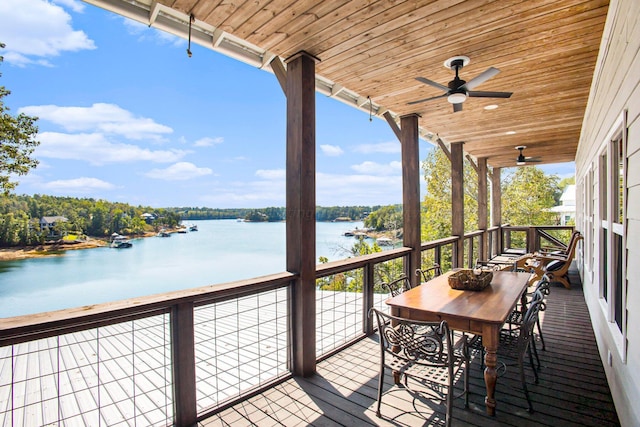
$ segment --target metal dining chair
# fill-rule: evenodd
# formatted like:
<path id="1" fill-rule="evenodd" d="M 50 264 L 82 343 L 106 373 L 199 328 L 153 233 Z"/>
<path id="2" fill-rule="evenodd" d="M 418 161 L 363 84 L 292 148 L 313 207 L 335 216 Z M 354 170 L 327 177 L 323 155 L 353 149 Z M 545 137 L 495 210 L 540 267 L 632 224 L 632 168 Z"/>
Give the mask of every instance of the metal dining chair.
<path id="1" fill-rule="evenodd" d="M 381 408 L 385 370 L 388 369 L 399 378 L 404 376 L 404 385 L 409 390 L 435 397 L 446 405 L 445 425 L 450 427 L 454 398 L 465 397 L 465 407 L 468 407 L 469 373 L 469 354 L 467 344 L 464 340 L 454 346 L 452 338 L 453 334 L 446 321 L 438 322 L 423 322 L 392 316 L 372 308 L 368 315 L 375 317 L 379 336 L 380 352 L 380 369 L 379 373 L 376 415 L 381 418 Z M 455 392 L 455 382 L 463 377 L 463 389 L 457 396 Z M 412 390 L 409 386 L 409 382 L 421 385 L 420 390 Z"/>
<path id="2" fill-rule="evenodd" d="M 524 367 L 525 358 L 528 354 L 529 363 L 533 371 L 535 383 L 538 384 L 538 376 L 537 372 L 540 367 L 540 363 L 535 345 L 531 345 L 534 338 L 533 330 L 538 321 L 540 312 L 543 302 L 543 295 L 541 291 L 535 291 L 527 309 L 522 322 L 517 330 L 502 330 L 500 337 L 500 343 L 498 349 L 498 357 L 502 359 L 506 358 L 515 359 L 517 363 L 522 387 L 528 406 L 528 412 L 534 412 L 528 389 Z M 503 364 L 505 373 L 508 364 Z M 537 365 L 534 362 L 534 355 Z"/>
<path id="3" fill-rule="evenodd" d="M 390 282 L 385 282 L 381 283 L 381 287 L 386 291 L 393 297 L 398 295 L 407 290 L 411 289 L 411 284 L 408 278 L 404 273 L 401 276 L 394 280 Z"/>
<path id="4" fill-rule="evenodd" d="M 550 293 L 550 281 L 547 275 L 544 275 L 537 284 L 533 292 L 527 293 L 527 300 L 530 301 L 536 292 L 540 292 L 542 296 L 540 311 L 546 311 L 546 304 L 545 299 Z M 522 324 L 524 316 L 527 310 L 528 306 L 524 307 L 519 303 L 509 317 L 505 323 L 508 330 L 512 330 L 519 327 Z M 545 351 L 546 347 L 541 327 L 539 316 L 536 323 L 537 332 L 541 342 L 542 350 Z"/>
<path id="5" fill-rule="evenodd" d="M 416 269 L 415 273 L 419 278 L 422 282 L 426 282 L 442 274 L 442 268 L 438 263 L 434 263 L 432 267 L 425 269 Z"/>

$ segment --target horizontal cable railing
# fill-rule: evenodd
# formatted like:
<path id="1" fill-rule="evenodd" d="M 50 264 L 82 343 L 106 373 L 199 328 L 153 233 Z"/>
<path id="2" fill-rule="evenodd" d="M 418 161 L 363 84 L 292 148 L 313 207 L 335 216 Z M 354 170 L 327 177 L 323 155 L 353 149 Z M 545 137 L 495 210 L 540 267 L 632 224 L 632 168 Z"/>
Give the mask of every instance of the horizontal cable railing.
<path id="1" fill-rule="evenodd" d="M 286 272 L 252 279 L 121 301 L 33 315 L 0 319 L 0 425 L 106 425 L 126 424 L 149 425 L 183 425 L 190 417 L 188 408 L 195 406 L 198 420 L 291 375 L 291 286 L 299 276 Z M 405 247 L 318 265 L 316 271 L 316 357 L 322 360 L 372 331 L 368 312 L 371 307 L 385 309 L 388 296 L 379 285 L 405 273 L 406 258 L 413 250 Z M 474 261 L 485 237 L 491 253 L 499 252 L 501 238 L 509 243 L 509 233 L 523 231 L 528 239 L 536 239 L 535 230 L 539 229 L 559 240 L 570 227 L 495 227 L 485 233 L 480 230 L 465 234 L 465 265 Z M 454 236 L 421 244 L 422 266 L 439 263 L 445 271 L 450 269 L 458 237 Z"/>
<path id="2" fill-rule="evenodd" d="M 350 259 L 325 263 L 318 266 L 316 274 L 316 285 L 318 289 L 316 295 L 316 357 L 320 359 L 329 356 L 350 343 L 366 335 L 369 329 L 368 312 L 372 305 L 382 309 L 383 302 L 390 296 L 381 289 L 380 283 L 389 281 L 403 273 L 404 258 L 411 250 L 407 248 L 399 248 Z"/>
<path id="3" fill-rule="evenodd" d="M 80 308 L 0 320 L 0 425 L 177 425 L 188 403 L 196 402 L 198 413 L 214 407 L 289 374 L 288 358 L 290 351 L 288 289 L 296 275 L 282 273 L 260 278 Z"/>

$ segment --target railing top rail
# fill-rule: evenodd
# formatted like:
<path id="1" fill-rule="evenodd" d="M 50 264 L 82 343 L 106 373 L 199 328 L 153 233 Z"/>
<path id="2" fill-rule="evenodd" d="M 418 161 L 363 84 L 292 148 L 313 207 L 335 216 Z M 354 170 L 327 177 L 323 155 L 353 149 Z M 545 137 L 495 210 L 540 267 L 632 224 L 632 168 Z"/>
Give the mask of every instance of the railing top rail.
<path id="1" fill-rule="evenodd" d="M 288 285 L 297 275 L 285 272 L 243 280 L 147 296 L 118 301 L 34 314 L 0 319 L 0 347 L 26 341 L 69 333 L 145 317 L 166 313 L 175 305 L 185 303 L 200 305 L 278 288 Z"/>
<path id="2" fill-rule="evenodd" d="M 480 230 L 477 230 L 469 232 L 464 234 L 464 237 L 467 238 L 475 237 L 484 233 L 485 230 Z"/>
<path id="3" fill-rule="evenodd" d="M 448 237 L 423 243 L 421 245 L 421 250 L 433 249 L 434 248 L 440 246 L 442 246 L 454 243 L 454 242 L 458 241 L 459 237 L 457 236 L 452 236 Z"/>
<path id="4" fill-rule="evenodd" d="M 411 248 L 405 247 L 401 247 L 371 254 L 335 261 L 333 261 L 318 265 L 316 268 L 316 277 L 318 278 L 325 277 L 330 275 L 347 271 L 357 268 L 361 268 L 368 264 L 384 262 L 393 259 L 399 258 L 411 252 Z"/>
<path id="5" fill-rule="evenodd" d="M 523 226 L 503 225 L 502 228 L 508 230 L 521 230 L 523 231 L 531 229 L 559 230 L 573 230 L 576 226 L 568 225 L 531 225 Z"/>

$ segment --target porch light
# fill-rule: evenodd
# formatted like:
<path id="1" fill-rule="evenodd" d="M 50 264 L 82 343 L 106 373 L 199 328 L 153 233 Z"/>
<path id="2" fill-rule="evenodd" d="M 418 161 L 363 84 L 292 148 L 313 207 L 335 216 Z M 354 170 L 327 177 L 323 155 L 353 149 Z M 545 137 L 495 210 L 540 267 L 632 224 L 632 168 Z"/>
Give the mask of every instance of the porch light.
<path id="1" fill-rule="evenodd" d="M 447 99 L 449 103 L 456 104 L 462 103 L 466 100 L 467 96 L 466 93 L 462 92 L 455 92 L 448 95 Z"/>

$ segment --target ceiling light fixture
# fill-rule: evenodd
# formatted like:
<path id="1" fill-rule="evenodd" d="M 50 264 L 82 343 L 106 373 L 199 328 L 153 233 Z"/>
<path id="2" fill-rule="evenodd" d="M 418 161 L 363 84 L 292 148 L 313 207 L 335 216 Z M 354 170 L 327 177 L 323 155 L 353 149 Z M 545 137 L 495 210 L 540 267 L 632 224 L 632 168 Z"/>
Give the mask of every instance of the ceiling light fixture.
<path id="1" fill-rule="evenodd" d="M 492 105 L 488 105 L 483 108 L 486 110 L 493 110 L 498 108 L 498 105 L 494 104 L 490 104 Z"/>
<path id="2" fill-rule="evenodd" d="M 504 133 L 507 135 L 513 135 L 517 133 L 514 131 L 508 131 Z"/>
<path id="3" fill-rule="evenodd" d="M 466 100 L 467 96 L 465 92 L 456 92 L 449 94 L 447 98 L 448 102 L 452 104 L 457 104 L 462 103 Z"/>

